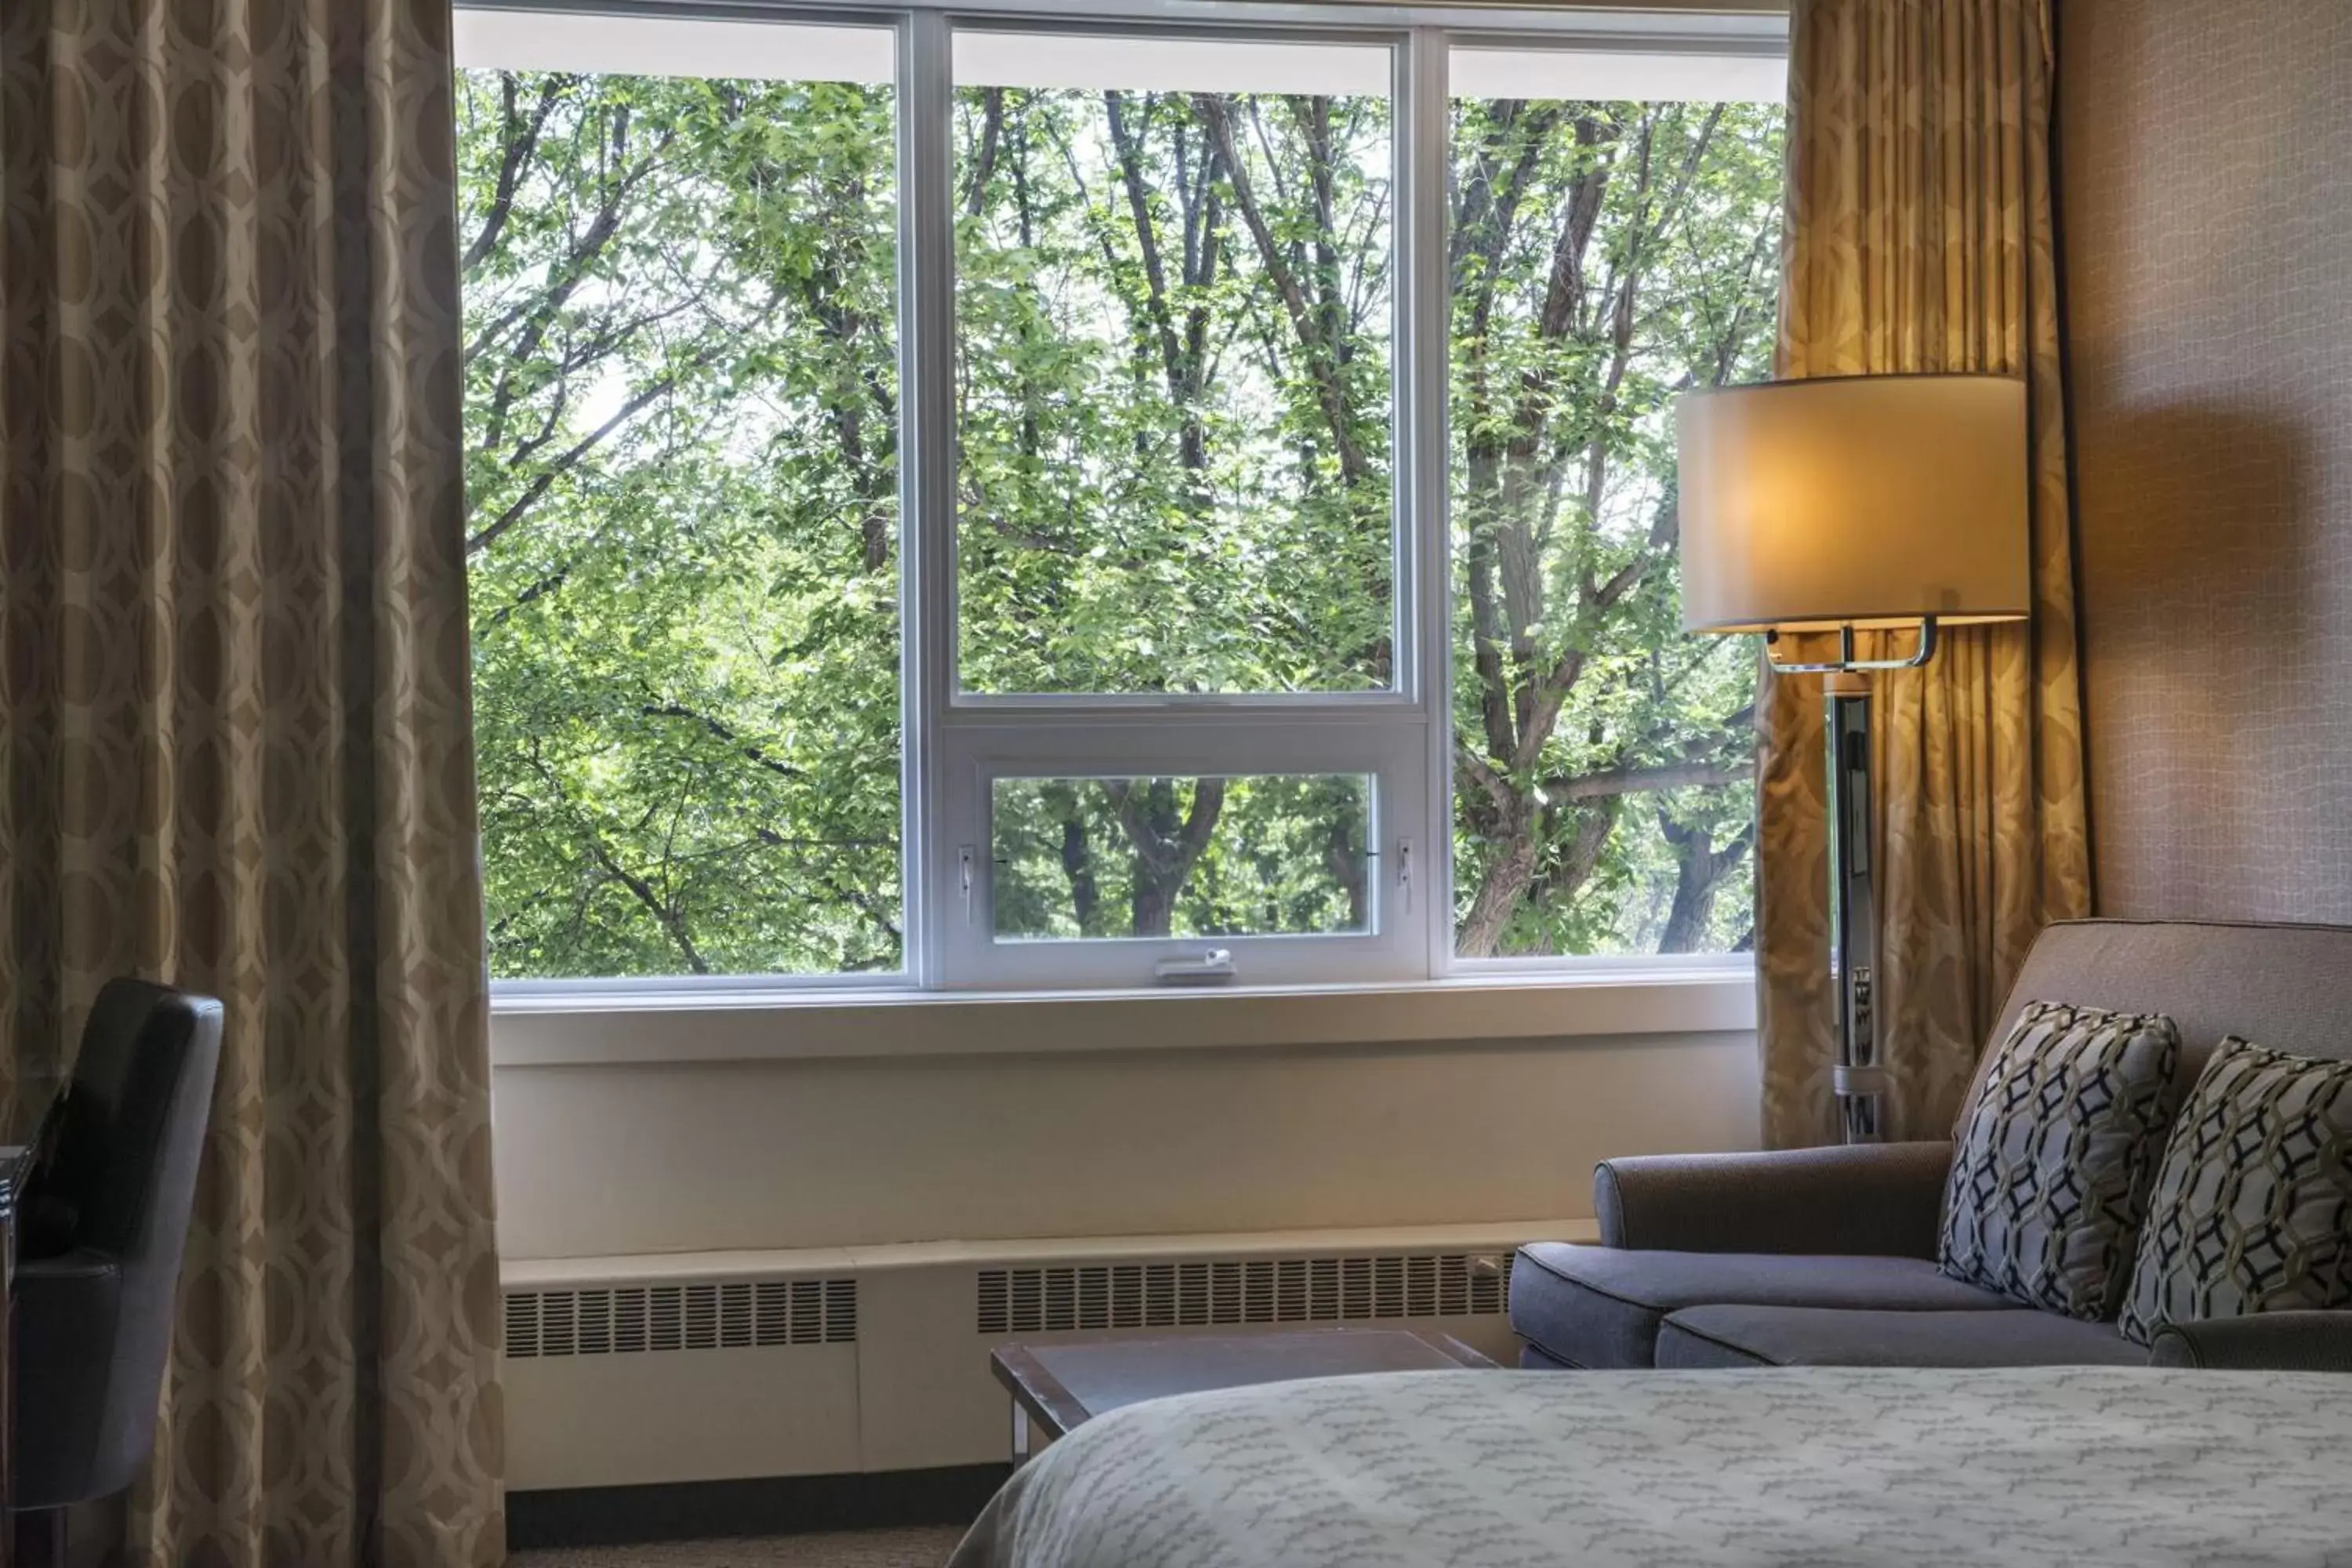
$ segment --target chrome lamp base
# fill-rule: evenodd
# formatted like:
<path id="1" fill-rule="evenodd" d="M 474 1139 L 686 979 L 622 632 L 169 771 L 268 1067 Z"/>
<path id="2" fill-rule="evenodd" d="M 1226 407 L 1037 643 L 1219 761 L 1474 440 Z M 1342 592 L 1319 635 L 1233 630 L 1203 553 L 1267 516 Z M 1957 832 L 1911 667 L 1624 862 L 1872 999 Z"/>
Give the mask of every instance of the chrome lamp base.
<path id="1" fill-rule="evenodd" d="M 1847 1143 L 1874 1143 L 1885 1141 L 1885 1100 L 1890 1086 L 1886 1070 L 1879 1062 L 1874 992 L 1876 924 L 1873 880 L 1871 742 L 1872 705 L 1866 687 L 1857 676 L 1837 676 L 1829 682 L 1827 725 L 1831 790 L 1832 971 L 1838 995 L 1838 1057 L 1832 1079 L 1844 1139 Z"/>
<path id="2" fill-rule="evenodd" d="M 1873 871 L 1872 710 L 1867 672 L 1924 666 L 1937 649 L 1937 622 L 1931 616 L 1917 622 L 1916 650 L 1906 658 L 1865 661 L 1856 658 L 1854 626 L 1838 626 L 1839 658 L 1824 663 L 1772 663 L 1777 673 L 1823 673 L 1827 705 L 1825 727 L 1830 801 L 1832 907 L 1831 966 L 1838 1000 L 1838 1052 L 1832 1082 L 1846 1143 L 1881 1143 L 1886 1137 L 1886 1101 L 1893 1082 L 1880 1058 L 1874 993 L 1876 921 Z M 1767 633 L 1767 660 L 1780 634 Z"/>

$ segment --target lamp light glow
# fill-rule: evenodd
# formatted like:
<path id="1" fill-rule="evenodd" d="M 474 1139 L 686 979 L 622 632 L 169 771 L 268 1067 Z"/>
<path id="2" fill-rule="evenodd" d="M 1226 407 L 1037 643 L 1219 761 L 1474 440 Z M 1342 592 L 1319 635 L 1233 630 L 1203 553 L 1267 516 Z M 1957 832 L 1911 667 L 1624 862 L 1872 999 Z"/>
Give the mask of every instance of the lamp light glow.
<path id="1" fill-rule="evenodd" d="M 1906 626 L 1931 616 L 1944 626 L 2024 619 L 2030 609 L 2025 383 L 2007 375 L 1936 374 L 1843 377 L 1783 382 L 1688 394 L 1679 402 L 1679 519 L 1685 629 L 1715 632 Z"/>

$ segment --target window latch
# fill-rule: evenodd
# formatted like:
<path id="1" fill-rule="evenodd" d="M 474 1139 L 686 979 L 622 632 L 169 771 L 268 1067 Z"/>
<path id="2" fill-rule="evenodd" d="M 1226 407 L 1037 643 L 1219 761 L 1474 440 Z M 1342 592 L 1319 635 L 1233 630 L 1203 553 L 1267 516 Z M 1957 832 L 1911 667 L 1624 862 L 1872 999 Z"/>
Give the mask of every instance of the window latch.
<path id="1" fill-rule="evenodd" d="M 966 845 L 959 848 L 959 880 L 965 923 L 969 925 L 971 921 L 973 911 L 972 907 L 975 874 L 975 852 L 971 846 Z"/>
<path id="2" fill-rule="evenodd" d="M 1398 844 L 1398 881 L 1402 895 L 1404 912 L 1409 914 L 1412 909 L 1413 882 L 1412 863 L 1412 842 L 1409 839 L 1399 839 Z"/>
<path id="3" fill-rule="evenodd" d="M 1237 973 L 1230 949 L 1212 949 L 1195 954 L 1162 959 L 1154 964 L 1154 978 L 1160 984 L 1213 984 L 1233 979 Z"/>

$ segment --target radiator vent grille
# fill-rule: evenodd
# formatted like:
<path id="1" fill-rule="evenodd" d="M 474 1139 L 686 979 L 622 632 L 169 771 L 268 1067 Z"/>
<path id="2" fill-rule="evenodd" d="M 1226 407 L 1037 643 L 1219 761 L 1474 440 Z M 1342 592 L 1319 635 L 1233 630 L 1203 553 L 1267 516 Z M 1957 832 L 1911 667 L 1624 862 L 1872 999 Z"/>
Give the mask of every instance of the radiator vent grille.
<path id="1" fill-rule="evenodd" d="M 510 1292 L 505 1295 L 506 1354 L 509 1359 L 853 1342 L 857 1334 L 857 1292 L 855 1279 L 785 1279 L 670 1284 Z"/>
<path id="2" fill-rule="evenodd" d="M 1506 1310 L 1510 1257 L 1459 1254 L 1370 1256 L 1043 1267 L 982 1270 L 978 1276 L 977 1330 L 983 1336 L 1134 1328 L 1183 1327 L 1499 1315 Z"/>

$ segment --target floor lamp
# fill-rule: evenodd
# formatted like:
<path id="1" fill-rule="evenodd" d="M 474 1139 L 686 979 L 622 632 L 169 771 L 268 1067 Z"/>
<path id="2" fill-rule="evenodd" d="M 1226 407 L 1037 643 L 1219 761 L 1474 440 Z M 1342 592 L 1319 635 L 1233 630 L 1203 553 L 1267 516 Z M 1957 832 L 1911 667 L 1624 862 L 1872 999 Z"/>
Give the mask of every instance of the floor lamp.
<path id="1" fill-rule="evenodd" d="M 1847 1142 L 1881 1142 L 1889 1080 L 1881 1054 L 1874 991 L 1876 928 L 1870 674 L 1927 664 L 1944 626 L 2025 619 L 2030 603 L 2025 384 L 2010 376 L 1926 374 L 1809 379 L 1692 393 L 1680 399 L 1678 501 L 1685 629 L 1701 633 L 1762 633 L 1775 671 L 1826 678 L 1832 927 L 1829 960 L 1838 998 L 1838 1057 L 1832 1082 Z"/>

